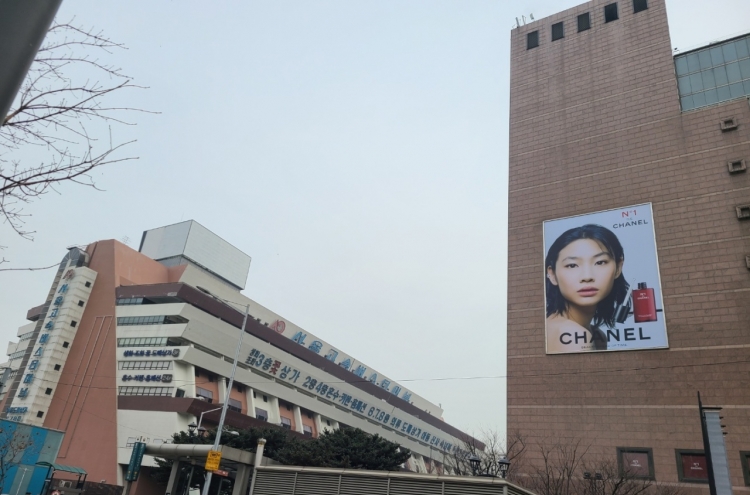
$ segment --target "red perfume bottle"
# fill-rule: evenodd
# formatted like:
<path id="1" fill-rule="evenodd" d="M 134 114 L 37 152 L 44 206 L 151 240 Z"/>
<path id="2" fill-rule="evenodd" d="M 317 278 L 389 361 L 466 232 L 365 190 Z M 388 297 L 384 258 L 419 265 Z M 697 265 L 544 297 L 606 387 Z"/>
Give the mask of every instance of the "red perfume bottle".
<path id="1" fill-rule="evenodd" d="M 654 289 L 652 288 L 647 288 L 646 282 L 642 282 L 638 284 L 638 289 L 632 290 L 632 297 L 634 309 L 634 319 L 636 323 L 657 321 L 657 316 Z"/>

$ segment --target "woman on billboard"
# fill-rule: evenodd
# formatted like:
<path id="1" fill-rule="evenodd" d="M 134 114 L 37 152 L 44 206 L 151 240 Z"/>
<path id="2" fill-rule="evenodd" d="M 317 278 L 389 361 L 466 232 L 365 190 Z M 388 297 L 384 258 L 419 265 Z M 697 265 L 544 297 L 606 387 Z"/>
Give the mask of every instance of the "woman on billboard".
<path id="1" fill-rule="evenodd" d="M 628 299 L 629 285 L 623 276 L 624 250 L 616 235 L 608 229 L 599 225 L 589 224 L 567 230 L 555 240 L 548 250 L 545 262 L 547 352 L 556 353 L 607 350 L 606 330 L 615 326 L 616 316 Z"/>

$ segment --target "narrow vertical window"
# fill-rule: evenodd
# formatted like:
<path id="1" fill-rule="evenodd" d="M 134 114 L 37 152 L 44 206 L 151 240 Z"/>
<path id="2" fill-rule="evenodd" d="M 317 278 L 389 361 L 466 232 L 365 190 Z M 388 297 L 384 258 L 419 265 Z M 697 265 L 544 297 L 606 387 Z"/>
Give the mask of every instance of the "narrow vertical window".
<path id="1" fill-rule="evenodd" d="M 538 31 L 534 31 L 527 34 L 527 50 L 538 47 L 539 45 L 539 33 Z"/>
<path id="2" fill-rule="evenodd" d="M 605 23 L 609 23 L 618 19 L 618 12 L 617 3 L 613 3 L 605 6 L 604 9 Z"/>
<path id="3" fill-rule="evenodd" d="M 564 36 L 564 27 L 563 22 L 559 22 L 557 23 L 552 25 L 551 27 L 552 41 L 555 41 L 563 38 Z"/>
<path id="4" fill-rule="evenodd" d="M 647 0 L 633 0 L 633 9 L 634 13 L 637 13 L 648 9 L 648 4 Z"/>
<path id="5" fill-rule="evenodd" d="M 589 30 L 591 26 L 590 21 L 590 15 L 587 11 L 587 13 L 582 14 L 577 17 L 578 32 L 583 32 L 581 31 Z"/>

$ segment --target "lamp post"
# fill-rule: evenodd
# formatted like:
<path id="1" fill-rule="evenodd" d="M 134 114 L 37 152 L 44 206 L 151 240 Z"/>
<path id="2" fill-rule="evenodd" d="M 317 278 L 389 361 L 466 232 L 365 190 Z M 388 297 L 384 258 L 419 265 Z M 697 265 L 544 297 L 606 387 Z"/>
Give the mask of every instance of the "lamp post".
<path id="1" fill-rule="evenodd" d="M 236 348 L 229 382 L 227 394 L 231 393 L 235 376 L 244 334 L 249 312 L 249 303 L 245 307 L 243 322 L 240 328 L 240 334 Z M 218 449 L 220 442 L 229 401 L 227 398 L 221 408 L 221 414 L 214 443 L 212 448 L 215 452 Z M 206 475 L 205 483 L 203 488 L 202 495 L 208 495 L 213 472 L 209 471 Z M 204 289 L 198 287 L 198 289 L 220 301 L 233 304 L 238 304 L 223 299 L 216 296 Z"/>
<path id="2" fill-rule="evenodd" d="M 200 413 L 199 420 L 197 426 L 198 433 L 201 434 L 206 431 L 205 428 L 202 428 L 201 425 L 204 414 L 205 414 L 223 409 L 223 404 L 222 407 L 220 407 L 202 412 Z"/>

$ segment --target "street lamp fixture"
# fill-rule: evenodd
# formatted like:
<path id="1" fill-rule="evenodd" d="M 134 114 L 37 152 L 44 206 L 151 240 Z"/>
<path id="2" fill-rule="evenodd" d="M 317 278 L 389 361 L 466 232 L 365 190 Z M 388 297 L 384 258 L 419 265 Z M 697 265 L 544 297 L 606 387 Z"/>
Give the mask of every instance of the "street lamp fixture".
<path id="1" fill-rule="evenodd" d="M 473 476 L 488 477 L 494 478 L 499 476 L 504 479 L 506 478 L 511 464 L 505 456 L 499 459 L 496 466 L 492 463 L 488 462 L 485 470 L 481 469 L 482 462 L 480 458 L 474 454 L 470 454 L 466 459 L 471 467 Z"/>
<path id="2" fill-rule="evenodd" d="M 502 457 L 498 462 L 499 474 L 504 480 L 507 476 L 510 467 L 510 463 L 506 457 Z"/>
<path id="3" fill-rule="evenodd" d="M 194 421 L 187 425 L 189 426 L 188 427 L 189 435 L 191 436 L 193 435 L 195 431 L 197 426 Z"/>
<path id="4" fill-rule="evenodd" d="M 480 467 L 481 462 L 480 458 L 473 454 L 472 454 L 468 457 L 468 461 L 472 470 L 472 474 L 477 477 L 477 473 Z"/>

